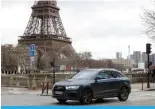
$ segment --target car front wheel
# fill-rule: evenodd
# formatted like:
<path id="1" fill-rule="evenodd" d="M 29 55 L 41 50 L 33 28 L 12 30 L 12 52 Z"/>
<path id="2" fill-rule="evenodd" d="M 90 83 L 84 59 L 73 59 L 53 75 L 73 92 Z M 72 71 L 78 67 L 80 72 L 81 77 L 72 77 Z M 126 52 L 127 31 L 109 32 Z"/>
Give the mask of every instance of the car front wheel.
<path id="1" fill-rule="evenodd" d="M 83 104 L 90 104 L 92 101 L 92 91 L 89 89 L 87 89 L 83 91 L 81 97 L 80 102 Z"/>
<path id="2" fill-rule="evenodd" d="M 126 87 L 122 87 L 124 88 L 121 88 L 118 98 L 120 101 L 126 101 L 128 99 L 129 93 L 129 89 Z"/>

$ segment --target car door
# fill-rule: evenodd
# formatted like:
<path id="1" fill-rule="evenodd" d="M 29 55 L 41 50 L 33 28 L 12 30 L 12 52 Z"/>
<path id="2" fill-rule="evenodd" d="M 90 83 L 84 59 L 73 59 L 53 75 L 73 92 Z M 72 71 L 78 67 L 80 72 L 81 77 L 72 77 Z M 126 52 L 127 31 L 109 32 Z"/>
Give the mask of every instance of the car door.
<path id="1" fill-rule="evenodd" d="M 109 76 L 108 78 L 108 73 L 107 72 L 109 71 L 100 71 L 97 75 L 96 77 L 97 79 L 93 87 L 95 91 L 96 96 L 99 97 L 103 97 L 107 96 L 109 92 L 108 93 L 109 87 L 108 80 Z"/>
<path id="2" fill-rule="evenodd" d="M 114 71 L 112 71 L 110 72 L 111 78 L 109 79 L 111 87 L 111 93 L 110 91 L 111 95 L 113 95 L 114 96 L 118 94 L 121 87 L 121 80 L 122 76 L 118 73 L 120 72 Z"/>

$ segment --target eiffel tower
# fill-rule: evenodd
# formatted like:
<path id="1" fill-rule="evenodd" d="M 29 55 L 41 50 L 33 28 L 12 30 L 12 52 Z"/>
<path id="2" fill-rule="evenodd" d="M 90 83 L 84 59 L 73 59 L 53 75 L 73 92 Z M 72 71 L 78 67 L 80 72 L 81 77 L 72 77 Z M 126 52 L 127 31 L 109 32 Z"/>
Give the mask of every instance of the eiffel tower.
<path id="1" fill-rule="evenodd" d="M 72 42 L 70 38 L 68 37 L 67 36 L 60 17 L 59 12 L 60 9 L 58 8 L 57 3 L 55 0 L 47 1 L 42 1 L 38 0 L 40 1 L 35 1 L 33 6 L 32 7 L 32 12 L 27 26 L 22 36 L 19 36 L 18 44 L 21 45 L 26 45 L 35 44 L 38 56 L 37 61 L 37 68 L 49 68 L 50 66 L 50 62 L 54 60 L 53 59 L 57 58 L 56 59 L 60 58 L 60 56 L 63 56 L 69 59 L 73 59 L 74 60 L 76 56 L 76 53 L 71 44 L 72 44 Z M 46 57 L 46 61 L 44 63 L 43 67 L 41 67 L 41 59 L 44 57 Z"/>

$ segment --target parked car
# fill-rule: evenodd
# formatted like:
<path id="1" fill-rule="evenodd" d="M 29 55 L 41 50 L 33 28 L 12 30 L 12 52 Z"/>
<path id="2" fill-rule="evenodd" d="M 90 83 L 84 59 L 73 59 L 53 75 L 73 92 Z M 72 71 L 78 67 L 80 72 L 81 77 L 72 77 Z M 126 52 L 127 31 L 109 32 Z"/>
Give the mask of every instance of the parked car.
<path id="1" fill-rule="evenodd" d="M 52 89 L 52 96 L 58 100 L 60 102 L 65 102 L 68 100 L 77 100 L 81 102 L 83 104 L 88 104 L 92 102 L 92 99 L 100 99 L 104 98 L 119 97 L 117 98 L 121 101 L 126 101 L 131 91 L 131 87 L 129 78 L 128 78 L 121 72 L 117 70 L 113 69 L 85 69 L 74 75 L 71 79 L 63 81 L 57 82 L 55 84 Z"/>

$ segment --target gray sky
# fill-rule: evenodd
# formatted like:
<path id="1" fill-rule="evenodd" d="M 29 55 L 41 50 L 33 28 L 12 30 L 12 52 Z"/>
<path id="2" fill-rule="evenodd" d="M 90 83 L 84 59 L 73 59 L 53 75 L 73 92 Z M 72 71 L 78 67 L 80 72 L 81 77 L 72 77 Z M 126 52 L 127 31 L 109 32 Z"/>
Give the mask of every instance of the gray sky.
<path id="1" fill-rule="evenodd" d="M 144 32 L 144 25 L 142 25 L 142 21 L 141 17 L 143 14 L 143 8 L 152 9 L 152 4 L 154 0 L 84 0 L 72 0 L 74 1 L 68 0 L 69 1 L 63 0 L 58 0 L 58 5 L 60 9 L 60 15 L 68 37 L 72 38 L 72 44 L 74 48 L 77 52 L 90 51 L 92 52 L 94 58 L 115 58 L 116 51 L 121 52 L 125 59 L 128 54 L 128 45 L 132 46 L 131 47 L 131 54 L 135 50 L 141 51 L 145 51 L 145 45 L 148 41 L 148 39 Z M 32 12 L 31 7 L 34 1 L 22 0 L 2 0 L 0 15 L 1 15 L 0 19 L 1 23 L 0 27 L 2 31 L 1 38 L 1 43 L 4 44 L 9 43 L 13 44 L 17 44 L 18 36 L 22 35 L 27 25 L 31 12 Z"/>

